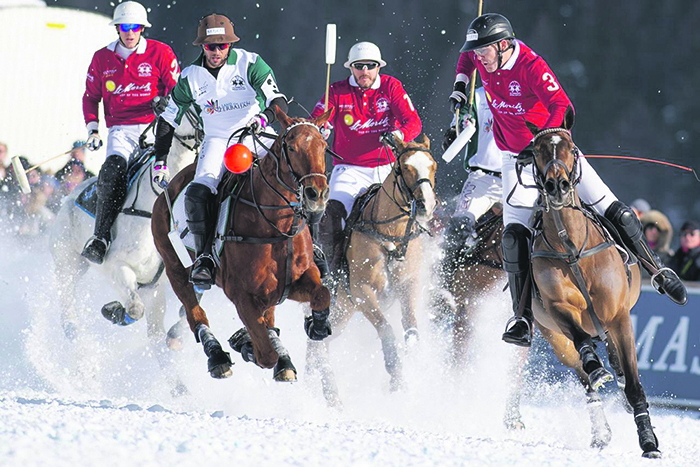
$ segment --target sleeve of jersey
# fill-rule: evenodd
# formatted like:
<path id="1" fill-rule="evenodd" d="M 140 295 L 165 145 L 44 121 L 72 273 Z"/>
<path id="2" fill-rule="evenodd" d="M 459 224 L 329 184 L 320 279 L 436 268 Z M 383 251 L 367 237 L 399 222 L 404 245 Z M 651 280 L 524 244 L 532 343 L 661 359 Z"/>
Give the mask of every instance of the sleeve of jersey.
<path id="1" fill-rule="evenodd" d="M 256 92 L 256 97 L 261 109 L 266 109 L 273 99 L 281 97 L 287 99 L 279 90 L 273 73 L 271 69 L 267 64 L 260 56 L 256 56 L 255 61 L 250 64 L 248 68 L 248 80 Z"/>
<path id="2" fill-rule="evenodd" d="M 317 118 L 325 112 L 325 93 L 319 100 L 312 111 L 310 117 L 312 119 Z M 333 86 L 331 86 L 329 91 L 329 95 L 328 106 L 331 110 L 331 115 L 329 119 L 330 122 L 335 114 L 335 91 Z"/>
<path id="3" fill-rule="evenodd" d="M 86 88 L 83 97 L 83 111 L 85 123 L 95 122 L 99 120 L 98 115 L 99 103 L 102 98 L 101 87 L 102 89 L 101 79 L 101 75 L 98 68 L 97 57 L 96 54 L 93 58 L 88 70 L 86 78 Z"/>
<path id="4" fill-rule="evenodd" d="M 166 95 L 172 91 L 177 84 L 180 73 L 179 65 L 176 57 L 172 49 L 168 45 L 164 46 L 161 74 L 161 78 L 166 87 Z"/>
<path id="5" fill-rule="evenodd" d="M 473 60 L 473 54 L 470 52 L 465 52 L 460 54 L 456 70 L 456 75 L 463 74 L 467 76 L 470 80 L 472 72 L 476 69 L 475 64 Z"/>
<path id="6" fill-rule="evenodd" d="M 532 71 L 529 75 L 533 81 L 530 84 L 532 90 L 547 109 L 549 113 L 549 118 L 541 128 L 545 128 L 560 127 L 564 119 L 566 108 L 569 106 L 573 107 L 572 103 L 562 88 L 554 74 L 542 58 L 538 58 L 532 65 Z"/>
<path id="7" fill-rule="evenodd" d="M 404 141 L 411 141 L 420 134 L 422 127 L 422 123 L 414 106 L 410 98 L 404 89 L 400 82 L 396 81 L 394 86 L 392 86 L 391 101 L 392 111 L 399 125 L 397 129 L 401 130 L 404 136 Z"/>
<path id="8" fill-rule="evenodd" d="M 187 76 L 180 76 L 170 95 L 170 99 L 165 110 L 160 116 L 168 123 L 175 128 L 179 126 L 183 117 L 188 109 L 194 102 L 192 93 Z"/>

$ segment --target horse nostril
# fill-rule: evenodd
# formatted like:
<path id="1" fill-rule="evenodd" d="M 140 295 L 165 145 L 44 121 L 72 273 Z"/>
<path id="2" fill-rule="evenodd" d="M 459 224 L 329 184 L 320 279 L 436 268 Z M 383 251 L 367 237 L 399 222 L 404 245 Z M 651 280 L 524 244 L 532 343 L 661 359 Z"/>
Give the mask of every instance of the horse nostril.
<path id="1" fill-rule="evenodd" d="M 549 179 L 550 180 L 546 180 L 544 186 L 547 193 L 552 196 L 556 194 L 556 184 L 553 180 Z"/>
<path id="2" fill-rule="evenodd" d="M 330 191 L 329 187 L 327 187 L 323 190 L 322 195 L 322 197 L 324 201 L 327 201 L 329 197 Z"/>
<path id="3" fill-rule="evenodd" d="M 308 200 L 313 201 L 314 201 L 318 200 L 319 194 L 316 188 L 312 187 L 306 187 L 304 190 L 305 196 Z"/>
<path id="4" fill-rule="evenodd" d="M 560 184 L 559 184 L 561 192 L 564 193 L 568 193 L 570 189 L 570 184 L 568 180 L 561 180 Z"/>

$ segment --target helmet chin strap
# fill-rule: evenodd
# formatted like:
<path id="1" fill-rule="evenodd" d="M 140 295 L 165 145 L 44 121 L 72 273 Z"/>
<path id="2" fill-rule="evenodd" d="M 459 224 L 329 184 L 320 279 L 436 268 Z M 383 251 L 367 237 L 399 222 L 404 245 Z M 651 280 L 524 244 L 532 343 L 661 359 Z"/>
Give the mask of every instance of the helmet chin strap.
<path id="1" fill-rule="evenodd" d="M 510 44 L 505 50 L 501 50 L 500 45 L 500 40 L 498 43 L 494 44 L 497 48 L 498 62 L 497 70 L 501 69 L 503 64 L 502 62 L 503 56 L 504 53 L 511 49 L 514 49 L 514 46 L 512 42 L 512 40 Z"/>

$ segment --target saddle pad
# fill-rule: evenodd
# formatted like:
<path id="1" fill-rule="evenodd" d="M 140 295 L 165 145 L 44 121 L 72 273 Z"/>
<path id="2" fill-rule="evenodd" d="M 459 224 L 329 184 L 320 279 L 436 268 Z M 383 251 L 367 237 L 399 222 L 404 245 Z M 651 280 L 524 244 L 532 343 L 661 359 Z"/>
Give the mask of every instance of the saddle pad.
<path id="1" fill-rule="evenodd" d="M 189 183 L 178 195 L 173 202 L 173 210 L 172 221 L 174 226 L 187 249 L 193 252 L 195 251 L 194 240 L 193 236 L 187 227 L 187 219 L 184 202 L 185 198 L 185 193 Z M 231 197 L 226 197 L 221 204 L 218 210 L 218 216 L 215 241 L 212 250 L 215 261 L 219 264 L 219 256 L 223 248 L 223 243 L 220 238 L 226 233 L 226 228 L 228 221 L 229 212 L 231 207 Z"/>
<path id="2" fill-rule="evenodd" d="M 87 185 L 75 200 L 75 204 L 82 210 L 91 217 L 95 217 L 97 201 L 97 178 L 95 177 L 93 181 Z"/>

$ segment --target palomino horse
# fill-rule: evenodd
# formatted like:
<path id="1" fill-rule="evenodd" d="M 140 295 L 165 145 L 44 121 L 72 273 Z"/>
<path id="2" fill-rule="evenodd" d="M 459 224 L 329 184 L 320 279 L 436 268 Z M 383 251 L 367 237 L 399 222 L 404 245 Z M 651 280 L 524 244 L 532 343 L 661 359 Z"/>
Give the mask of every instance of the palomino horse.
<path id="1" fill-rule="evenodd" d="M 402 366 L 394 332 L 382 311 L 380 300 L 390 288 L 401 303 L 405 341 L 410 345 L 418 340 L 416 313 L 421 294 L 419 277 L 422 264 L 422 245 L 417 236 L 425 230 L 436 206 L 436 197 L 434 192 L 436 164 L 430 153 L 430 142 L 424 134 L 421 141 L 408 143 L 397 141 L 397 156 L 394 169 L 379 187 L 367 193 L 376 193 L 370 197 L 359 197 L 348 219 L 346 244 L 347 276 L 346 284 L 338 286 L 336 302 L 331 311 L 331 324 L 337 337 L 356 311 L 360 311 L 372 323 L 379 335 L 392 391 L 402 386 Z M 309 341 L 307 351 L 310 370 L 317 366 L 323 373 L 324 394 L 332 406 L 339 402 L 328 360 L 326 343 Z M 353 213 L 359 213 L 359 217 L 353 220 Z"/>
<path id="2" fill-rule="evenodd" d="M 278 362 L 280 343 L 273 323 L 275 306 L 286 298 L 301 302 L 310 302 L 312 311 L 322 312 L 330 307 L 330 292 L 321 283 L 319 271 L 313 261 L 312 241 L 308 228 L 304 228 L 304 219 L 324 212 L 329 192 L 325 172 L 326 143 L 318 128 L 328 120 L 330 111 L 312 122 L 288 117 L 283 111 L 275 109 L 283 130 L 266 156 L 258 160 L 254 168 L 238 180 L 235 190 L 225 195 L 235 199 L 235 208 L 229 217 L 216 283 L 235 305 L 239 316 L 245 326 L 244 337 L 234 335 L 230 343 L 248 339 L 253 349 L 239 348 L 245 360 L 251 360 L 262 368 L 273 368 Z M 154 207 L 152 229 L 156 246 L 165 264 L 166 273 L 174 291 L 185 308 L 189 325 L 197 341 L 202 343 L 208 362 L 209 374 L 216 379 L 232 376 L 232 362 L 210 329 L 205 311 L 198 303 L 194 288 L 169 239 L 170 215 L 165 198 L 161 195 Z M 174 199 L 194 177 L 194 166 L 174 177 L 168 187 L 169 199 Z"/>
<path id="3" fill-rule="evenodd" d="M 451 364 L 457 369 L 464 363 L 473 329 L 474 310 L 488 305 L 492 293 L 501 291 L 502 284 L 507 282 L 507 277 L 502 265 L 501 243 L 503 228 L 501 203 L 497 203 L 477 221 L 475 228 L 477 238 L 472 248 L 466 245 L 447 249 L 440 273 L 444 290 L 440 291 L 435 302 L 437 316 L 440 321 L 448 324 L 452 333 Z M 564 364 L 572 368 L 586 390 L 589 414 L 592 425 L 592 447 L 602 447 L 607 445 L 611 437 L 611 432 L 603 410 L 601 398 L 596 390 L 589 383 L 588 375 L 584 372 L 576 351 L 563 336 L 544 328 L 537 323 L 542 335 L 550 344 L 557 358 Z M 528 354 L 528 348 L 512 349 L 518 353 L 511 373 L 515 383 L 509 394 L 504 415 L 504 424 L 510 429 L 521 429 L 525 427 L 520 412 L 520 398 L 522 377 Z"/>
<path id="4" fill-rule="evenodd" d="M 542 226 L 534 241 L 533 252 L 533 278 L 545 307 L 533 310 L 540 327 L 550 330 L 555 339 L 566 340 L 567 348 L 575 348 L 578 352 L 583 370 L 588 376 L 590 385 L 595 388 L 611 378 L 595 353 L 592 337 L 606 341 L 611 364 L 617 373 L 624 375 L 625 394 L 633 410 L 643 457 L 660 458 L 657 439 L 651 424 L 646 397 L 640 382 L 636 355 L 635 340 L 630 311 L 640 296 L 640 273 L 638 263 L 628 266 L 610 238 L 599 224 L 593 221 L 594 216 L 582 206 L 577 194 L 579 152 L 572 140 L 570 132 L 574 122 L 573 110 L 568 108 L 561 127 L 542 130 L 528 123 L 528 127 L 533 134 L 535 147 L 534 176 L 540 195 Z"/>
<path id="5" fill-rule="evenodd" d="M 150 218 L 153 205 L 162 188 L 153 183 L 153 151 L 149 148 L 139 154 L 143 165 L 132 174 L 128 192 L 123 209 L 116 219 L 112 229 L 114 239 L 102 265 L 93 266 L 113 284 L 122 299 L 105 304 L 101 311 L 107 318 L 118 324 L 125 325 L 132 323 L 146 315 L 148 336 L 155 348 L 163 345 L 166 336 L 163 321 L 165 310 L 165 281 L 162 277 L 163 266 L 152 239 L 150 227 Z M 94 218 L 77 202 L 82 192 L 97 180 L 93 178 L 84 182 L 65 198 L 52 228 L 50 244 L 54 260 L 56 277 L 61 285 L 61 318 L 64 331 L 71 340 L 79 335 L 80 318 L 76 308 L 76 286 L 79 280 L 92 265 L 80 254 L 87 239 L 93 234 Z M 197 120 L 188 111 L 188 117 L 178 129 L 168 160 L 171 172 L 176 173 L 192 162 L 196 155 L 197 140 L 195 127 Z M 179 338 L 169 334 L 168 346 L 179 347 Z"/>

